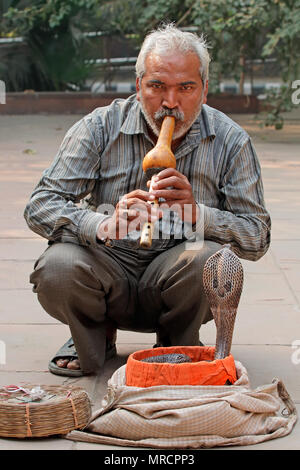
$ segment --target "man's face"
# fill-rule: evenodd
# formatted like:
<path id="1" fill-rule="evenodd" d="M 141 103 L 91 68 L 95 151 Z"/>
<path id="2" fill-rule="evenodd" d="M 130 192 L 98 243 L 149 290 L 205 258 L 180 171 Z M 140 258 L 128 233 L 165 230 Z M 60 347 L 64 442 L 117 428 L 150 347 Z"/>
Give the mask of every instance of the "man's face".
<path id="1" fill-rule="evenodd" d="M 143 112 L 148 124 L 156 136 L 158 136 L 164 115 L 174 113 L 176 120 L 175 128 L 173 136 L 173 141 L 185 135 L 197 117 L 201 109 L 202 104 L 206 102 L 207 90 L 207 83 L 204 89 L 200 73 L 200 61 L 197 55 L 192 52 L 185 54 L 178 54 L 171 52 L 170 54 L 161 56 L 152 52 L 147 57 L 145 63 L 145 73 L 141 81 L 137 80 L 136 84 L 137 90 L 137 98 L 141 104 Z"/>

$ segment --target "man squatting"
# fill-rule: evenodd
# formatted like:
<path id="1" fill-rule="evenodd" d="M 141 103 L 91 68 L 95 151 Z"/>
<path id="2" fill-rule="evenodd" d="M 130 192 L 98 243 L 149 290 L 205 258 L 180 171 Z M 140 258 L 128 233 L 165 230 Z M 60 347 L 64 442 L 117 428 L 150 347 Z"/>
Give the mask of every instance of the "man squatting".
<path id="1" fill-rule="evenodd" d="M 170 23 L 149 34 L 142 45 L 136 64 L 136 94 L 126 99 L 116 99 L 108 106 L 98 108 L 80 120 L 68 131 L 52 164 L 44 173 L 25 209 L 25 217 L 30 229 L 49 240 L 49 246 L 37 261 L 30 280 L 42 306 L 50 315 L 69 326 L 75 347 L 72 356 L 57 354 L 50 371 L 64 375 L 97 373 L 105 361 L 116 353 L 116 328 L 133 331 L 156 332 L 158 346 L 199 345 L 199 328 L 212 317 L 203 289 L 202 274 L 205 261 L 226 242 L 240 258 L 256 261 L 265 254 L 270 244 L 270 217 L 265 207 L 260 165 L 249 135 L 238 125 L 221 112 L 207 105 L 209 57 L 205 40 L 195 34 L 183 32 Z M 172 114 L 176 121 L 171 148 L 176 158 L 176 169 L 166 168 L 159 173 L 150 193 L 142 168 L 143 157 L 155 146 L 163 118 Z M 157 234 L 149 250 L 139 246 L 140 229 L 144 221 L 154 221 Z M 191 248 L 193 237 L 202 233 L 204 239 L 201 248 Z M 155 209 L 148 203 L 158 197 L 162 205 Z"/>

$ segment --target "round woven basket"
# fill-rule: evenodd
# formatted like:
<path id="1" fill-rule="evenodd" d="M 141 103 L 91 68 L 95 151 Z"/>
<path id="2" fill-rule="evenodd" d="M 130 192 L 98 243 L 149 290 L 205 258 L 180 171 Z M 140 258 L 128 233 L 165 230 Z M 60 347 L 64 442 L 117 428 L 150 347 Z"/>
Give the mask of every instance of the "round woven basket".
<path id="1" fill-rule="evenodd" d="M 39 387 L 46 392 L 46 396 L 37 401 L 30 401 L 25 393 L 21 390 L 14 393 L 7 393 L 9 387 L 0 388 L 0 437 L 6 437 L 23 438 L 42 437 L 60 434 L 66 434 L 72 430 L 85 428 L 91 416 L 91 407 L 90 400 L 86 391 L 79 387 L 71 386 L 62 386 L 22 384 L 22 389 L 31 389 L 35 387 Z"/>

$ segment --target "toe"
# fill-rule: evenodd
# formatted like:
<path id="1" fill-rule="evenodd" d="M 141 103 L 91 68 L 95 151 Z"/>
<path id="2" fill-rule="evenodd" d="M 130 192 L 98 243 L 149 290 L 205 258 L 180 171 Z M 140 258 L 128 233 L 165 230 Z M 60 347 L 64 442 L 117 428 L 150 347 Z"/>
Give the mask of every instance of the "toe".
<path id="1" fill-rule="evenodd" d="M 80 368 L 80 364 L 78 359 L 74 359 L 74 360 L 68 362 L 67 367 L 67 368 L 75 370 L 79 370 Z"/>
<path id="2" fill-rule="evenodd" d="M 61 358 L 57 360 L 56 363 L 57 366 L 62 368 L 66 368 L 68 365 L 69 361 L 70 360 Z"/>

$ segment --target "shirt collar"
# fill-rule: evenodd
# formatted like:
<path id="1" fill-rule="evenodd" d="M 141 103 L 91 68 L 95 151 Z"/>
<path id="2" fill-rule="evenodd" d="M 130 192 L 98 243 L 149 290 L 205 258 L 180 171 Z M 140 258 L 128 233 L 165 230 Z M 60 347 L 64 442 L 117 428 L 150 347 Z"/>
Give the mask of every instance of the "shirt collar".
<path id="1" fill-rule="evenodd" d="M 209 137 L 215 137 L 215 131 L 212 119 L 211 113 L 209 113 L 210 107 L 204 104 L 200 113 L 187 134 L 185 140 L 195 143 L 199 142 Z M 141 107 L 139 101 L 135 99 L 132 106 L 130 108 L 121 128 L 121 132 L 128 134 L 142 134 L 149 135 L 146 122 L 142 112 Z"/>
<path id="2" fill-rule="evenodd" d="M 123 133 L 132 135 L 137 134 L 147 134 L 148 136 L 147 126 L 141 110 L 140 102 L 134 97 L 130 97 L 133 101 L 131 106 L 125 119 L 120 129 Z"/>
<path id="3" fill-rule="evenodd" d="M 215 135 L 214 123 L 213 125 L 212 115 L 209 111 L 210 107 L 203 103 L 202 109 L 186 136 L 188 140 L 199 142 L 206 139 L 211 137 L 214 138 L 216 134 Z"/>

